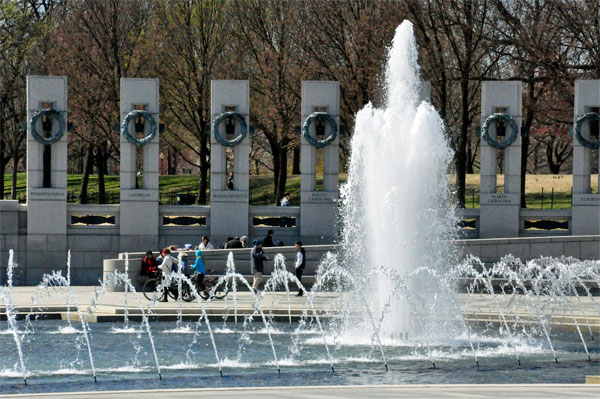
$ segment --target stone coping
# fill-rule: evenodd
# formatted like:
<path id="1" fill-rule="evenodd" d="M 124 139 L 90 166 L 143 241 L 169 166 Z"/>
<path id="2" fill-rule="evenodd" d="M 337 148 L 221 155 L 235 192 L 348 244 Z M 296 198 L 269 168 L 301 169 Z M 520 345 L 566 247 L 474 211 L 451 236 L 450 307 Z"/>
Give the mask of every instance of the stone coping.
<path id="1" fill-rule="evenodd" d="M 597 398 L 598 390 L 597 386 L 586 384 L 417 384 L 395 385 L 389 385 L 338 385 L 276 386 L 254 387 L 172 388 L 137 390 L 38 393 L 16 394 L 0 394 L 0 398 L 21 398 L 25 397 L 58 398 L 70 397 L 75 398 L 137 398 L 142 397 L 165 398 L 196 398 L 200 396 L 207 396 L 224 399 L 235 398 L 288 398 L 294 396 L 310 399 L 327 397 L 348 399 L 373 397 L 390 398 L 407 398 L 422 397 L 453 398 L 460 397 L 505 398 L 528 397 L 560 398 L 569 396 Z"/>
<path id="2" fill-rule="evenodd" d="M 576 236 L 556 236 L 534 237 L 495 238 L 475 239 L 459 239 L 453 241 L 462 246 L 485 245 L 520 244 L 558 242 L 585 242 L 598 241 L 600 246 L 600 235 L 580 235 Z M 245 254 L 251 250 L 251 248 L 243 248 L 241 249 L 217 249 L 204 251 L 204 255 L 209 256 L 220 255 L 231 252 L 235 255 Z M 320 252 L 336 251 L 339 247 L 336 243 L 329 245 L 305 245 L 304 248 L 309 251 Z M 276 247 L 264 248 L 265 253 L 291 252 L 295 250 L 293 246 L 284 246 L 282 247 Z M 145 252 L 129 252 L 129 258 L 140 258 L 145 256 Z M 193 255 L 196 250 L 181 251 L 189 255 Z M 126 253 L 119 253 L 119 259 L 124 259 Z"/>

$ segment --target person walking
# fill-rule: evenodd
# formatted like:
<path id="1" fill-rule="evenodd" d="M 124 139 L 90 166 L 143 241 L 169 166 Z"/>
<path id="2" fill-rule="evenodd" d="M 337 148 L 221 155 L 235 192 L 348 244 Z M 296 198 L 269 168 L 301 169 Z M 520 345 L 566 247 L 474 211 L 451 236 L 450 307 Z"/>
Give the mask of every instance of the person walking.
<path id="1" fill-rule="evenodd" d="M 264 263 L 265 260 L 269 260 L 269 258 L 264 255 L 263 247 L 263 243 L 259 240 L 253 248 L 251 252 L 251 272 L 254 278 L 253 280 L 252 289 L 256 292 L 258 292 L 258 289 L 263 279 Z"/>
<path id="2" fill-rule="evenodd" d="M 206 236 L 202 236 L 200 245 L 199 245 L 198 249 L 203 250 L 201 251 L 208 250 L 213 250 L 214 248 L 213 244 L 210 241 L 209 237 L 205 235 Z"/>
<path id="3" fill-rule="evenodd" d="M 304 271 L 306 263 L 305 250 L 302 245 L 302 241 L 296 241 L 295 246 L 297 253 L 295 265 L 295 273 L 299 283 L 300 284 L 302 279 L 302 275 Z M 299 290 L 296 296 L 303 296 L 303 291 L 300 285 L 299 285 L 298 286 Z"/>
<path id="4" fill-rule="evenodd" d="M 291 195 L 289 192 L 285 192 L 283 197 L 280 201 L 280 206 L 290 206 L 290 203 Z"/>
<path id="5" fill-rule="evenodd" d="M 267 235 L 263 240 L 263 246 L 264 248 L 273 247 L 275 246 L 274 239 L 273 240 L 274 235 L 274 231 L 272 230 L 268 230 Z"/>
<path id="6" fill-rule="evenodd" d="M 168 302 L 168 294 L 167 292 L 171 282 L 171 277 L 173 272 L 177 272 L 179 265 L 178 260 L 172 256 L 169 248 L 165 248 L 163 251 L 163 259 L 162 263 L 157 267 L 161 270 L 163 277 L 163 296 L 160 302 Z"/>
<path id="7" fill-rule="evenodd" d="M 205 262 L 203 255 L 202 250 L 198 250 L 195 252 L 196 258 L 194 265 L 192 266 L 196 273 L 195 281 L 197 290 L 199 292 L 203 290 L 204 286 L 203 281 L 206 273 Z"/>
<path id="8" fill-rule="evenodd" d="M 280 201 L 280 206 L 285 207 L 289 207 L 290 205 L 291 194 L 289 192 L 285 192 L 283 197 Z M 284 216 L 280 218 L 280 226 L 283 227 L 293 227 L 292 219 L 289 217 Z"/>

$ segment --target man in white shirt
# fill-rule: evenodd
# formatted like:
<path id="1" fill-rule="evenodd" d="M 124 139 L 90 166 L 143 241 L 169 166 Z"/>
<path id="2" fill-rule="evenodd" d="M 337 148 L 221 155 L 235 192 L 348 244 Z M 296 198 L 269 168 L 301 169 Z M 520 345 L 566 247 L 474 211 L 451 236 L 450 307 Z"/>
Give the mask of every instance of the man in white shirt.
<path id="1" fill-rule="evenodd" d="M 283 206 L 290 206 L 290 202 L 291 196 L 289 192 L 285 192 L 283 197 L 280 201 L 280 205 Z"/>
<path id="2" fill-rule="evenodd" d="M 302 246 L 302 242 L 298 241 L 294 244 L 297 251 L 297 255 L 295 265 L 295 272 L 299 283 L 301 283 L 302 275 L 305 268 L 306 262 L 305 251 Z M 302 296 L 303 292 L 302 288 L 298 285 L 299 290 L 296 296 Z"/>
<path id="3" fill-rule="evenodd" d="M 179 269 L 179 264 L 178 260 L 171 255 L 171 252 L 168 248 L 163 250 L 163 255 L 164 257 L 162 263 L 157 267 L 161 270 L 163 277 L 163 298 L 159 301 L 164 302 L 168 302 L 168 295 L 167 291 L 171 283 L 171 274 L 175 272 Z M 176 270 L 173 269 L 175 265 Z"/>
<path id="4" fill-rule="evenodd" d="M 213 250 L 214 248 L 213 244 L 210 241 L 208 237 L 209 236 L 203 236 L 201 240 L 201 242 L 198 248 L 199 249 L 203 251 L 208 250 Z"/>

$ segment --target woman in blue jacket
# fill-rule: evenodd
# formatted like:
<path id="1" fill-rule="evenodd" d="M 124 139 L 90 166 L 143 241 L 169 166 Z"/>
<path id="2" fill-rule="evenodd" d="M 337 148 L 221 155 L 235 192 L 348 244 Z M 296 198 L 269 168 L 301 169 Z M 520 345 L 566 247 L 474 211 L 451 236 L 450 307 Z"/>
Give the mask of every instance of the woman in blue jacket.
<path id="1" fill-rule="evenodd" d="M 204 290 L 204 286 L 203 282 L 206 272 L 205 263 L 202 252 L 201 250 L 197 250 L 195 254 L 196 258 L 194 265 L 192 266 L 196 273 L 196 287 L 198 291 Z"/>

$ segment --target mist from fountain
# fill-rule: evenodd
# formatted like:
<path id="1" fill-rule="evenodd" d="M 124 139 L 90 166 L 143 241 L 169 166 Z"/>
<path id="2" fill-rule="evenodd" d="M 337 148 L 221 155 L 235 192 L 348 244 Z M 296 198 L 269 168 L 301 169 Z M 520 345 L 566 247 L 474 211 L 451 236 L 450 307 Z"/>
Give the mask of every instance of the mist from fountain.
<path id="1" fill-rule="evenodd" d="M 379 314 L 391 297 L 393 283 L 383 276 L 373 275 L 372 268 L 382 266 L 393 269 L 402 276 L 420 267 L 443 271 L 453 264 L 454 250 L 449 240 L 455 236 L 457 221 L 449 192 L 447 171 L 453 155 L 446 140 L 441 119 L 430 104 L 419 99 L 420 85 L 416 46 L 412 24 L 405 20 L 397 29 L 388 56 L 385 80 L 385 105 L 379 109 L 370 103 L 357 113 L 354 134 L 352 138 L 348 180 L 341 190 L 342 246 L 340 257 L 341 264 L 354 276 L 363 280 L 355 294 L 357 303 L 368 292 L 373 313 Z M 388 337 L 417 337 L 425 333 L 429 336 L 440 329 L 435 316 L 455 311 L 444 306 L 446 301 L 437 300 L 428 320 L 416 323 L 406 298 L 395 298 L 388 306 L 381 324 L 381 335 Z M 407 282 L 410 291 L 429 290 L 429 282 L 414 278 Z M 362 326 L 345 326 L 348 330 Z"/>

